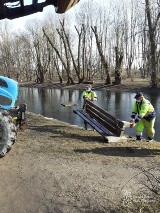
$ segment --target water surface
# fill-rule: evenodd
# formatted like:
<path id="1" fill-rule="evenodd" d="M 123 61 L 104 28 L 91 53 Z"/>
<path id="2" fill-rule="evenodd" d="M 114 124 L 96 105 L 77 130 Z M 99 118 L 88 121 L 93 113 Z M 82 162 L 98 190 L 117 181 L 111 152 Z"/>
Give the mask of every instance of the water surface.
<path id="1" fill-rule="evenodd" d="M 62 90 L 58 89 L 34 88 L 29 88 L 23 87 L 25 88 L 20 88 L 18 101 L 19 103 L 26 99 L 27 103 L 27 110 L 34 113 L 43 115 L 44 116 L 57 119 L 74 125 L 83 126 L 83 120 L 77 115 L 73 113 L 73 109 L 78 109 L 82 108 L 83 101 L 82 98 L 82 94 L 83 90 L 70 90 L 66 89 Z M 108 91 L 105 89 L 95 91 L 98 97 L 97 105 L 119 119 L 129 121 L 132 110 L 132 105 L 133 107 L 135 93 L 128 92 L 112 91 Z M 145 98 L 151 101 L 151 102 L 155 108 L 157 116 L 156 118 L 155 127 L 156 132 L 155 137 L 156 140 L 160 141 L 160 133 L 159 129 L 160 117 L 160 94 L 147 93 L 147 94 L 144 93 Z M 133 136 L 135 136 L 135 128 L 133 129 L 127 128 L 125 131 L 126 134 Z M 71 102 L 77 104 L 77 106 L 67 107 L 62 106 L 61 103 Z M 145 135 L 146 137 L 146 132 Z"/>

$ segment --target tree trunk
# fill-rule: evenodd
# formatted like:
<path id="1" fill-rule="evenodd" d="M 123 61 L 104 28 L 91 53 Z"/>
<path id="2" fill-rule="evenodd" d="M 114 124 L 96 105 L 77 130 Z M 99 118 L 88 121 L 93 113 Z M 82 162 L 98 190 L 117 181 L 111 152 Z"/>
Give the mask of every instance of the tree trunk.
<path id="1" fill-rule="evenodd" d="M 97 27 L 96 26 L 92 27 L 91 25 L 91 28 L 95 36 L 96 40 L 97 48 L 100 56 L 101 62 L 105 70 L 107 78 L 106 79 L 106 80 L 105 84 L 108 85 L 106 84 L 111 84 L 111 80 L 109 72 L 108 62 L 106 60 L 102 50 L 102 44 L 100 44 L 100 43 L 97 31 Z"/>
<path id="2" fill-rule="evenodd" d="M 158 10 L 158 14 L 153 24 L 152 21 L 152 17 L 150 4 L 150 0 L 145 0 L 146 6 L 146 11 L 148 23 L 149 31 L 150 50 L 150 61 L 151 77 L 151 86 L 154 88 L 158 88 L 158 72 L 157 65 L 158 63 L 156 59 L 156 51 L 157 47 L 156 42 L 156 29 L 158 21 L 160 17 L 160 13 Z"/>
<path id="3" fill-rule="evenodd" d="M 58 60 L 56 58 L 52 59 L 54 60 L 54 65 L 57 71 L 58 76 L 59 78 L 59 82 L 62 83 L 63 82 L 62 75 L 61 77 L 60 72 L 58 64 Z"/>
<path id="4" fill-rule="evenodd" d="M 122 51 L 119 55 L 118 49 L 119 48 L 115 47 L 116 59 L 115 75 L 115 80 L 114 84 L 117 85 L 121 84 L 121 66 L 123 58 L 123 54 Z"/>
<path id="5" fill-rule="evenodd" d="M 52 47 L 55 51 L 57 55 L 61 61 L 64 68 L 67 74 L 67 79 L 68 77 L 67 84 L 67 85 L 71 84 L 74 85 L 74 82 L 70 75 L 69 75 L 67 67 L 63 59 L 58 50 L 54 44 L 51 40 L 49 36 L 47 34 L 44 28 L 42 28 L 44 34 L 47 39 Z"/>
<path id="6" fill-rule="evenodd" d="M 82 26 L 81 29 L 80 33 L 75 25 L 75 28 L 78 34 L 78 51 L 77 66 L 77 71 L 79 74 L 78 83 L 80 83 L 78 84 L 83 83 L 84 79 L 84 75 L 83 74 L 81 78 L 80 76 L 81 71 L 80 66 L 80 58 L 81 52 L 81 48 L 82 34 L 83 30 Z"/>

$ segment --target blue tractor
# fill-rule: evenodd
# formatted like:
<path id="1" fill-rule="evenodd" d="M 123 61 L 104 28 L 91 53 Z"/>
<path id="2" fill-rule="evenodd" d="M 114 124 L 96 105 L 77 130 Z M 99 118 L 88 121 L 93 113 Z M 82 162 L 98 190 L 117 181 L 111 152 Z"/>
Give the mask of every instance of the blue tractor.
<path id="1" fill-rule="evenodd" d="M 15 141 L 17 133 L 17 129 L 21 127 L 25 120 L 25 118 L 26 104 L 20 104 L 20 106 L 16 107 L 15 108 L 15 103 L 17 99 L 18 95 L 18 82 L 9 78 L 2 76 L 0 76 L 0 157 L 3 157 L 11 148 Z"/>

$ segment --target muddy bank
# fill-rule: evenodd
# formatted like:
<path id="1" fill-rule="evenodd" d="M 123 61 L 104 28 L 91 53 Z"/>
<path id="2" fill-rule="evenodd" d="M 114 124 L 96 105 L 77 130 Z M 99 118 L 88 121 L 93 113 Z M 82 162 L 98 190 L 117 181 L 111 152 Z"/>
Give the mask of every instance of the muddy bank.
<path id="1" fill-rule="evenodd" d="M 109 85 L 105 85 L 105 83 L 101 81 L 96 82 L 96 81 L 92 84 L 93 90 L 99 90 L 103 89 L 122 92 L 124 91 L 133 92 L 142 91 L 140 92 L 145 92 L 149 91 L 151 93 L 158 93 L 160 92 L 160 88 L 152 88 L 150 85 L 150 80 L 146 79 L 136 78 L 132 80 L 131 79 L 123 80 L 122 79 L 122 83 L 119 85 L 112 85 L 114 84 Z M 75 83 L 74 85 L 67 85 L 66 83 L 52 82 L 47 82 L 40 84 L 32 82 L 25 82 L 18 85 L 21 87 L 40 88 L 59 89 L 72 89 L 70 90 L 79 89 L 85 89 L 85 88 L 87 84 L 79 84 Z"/>

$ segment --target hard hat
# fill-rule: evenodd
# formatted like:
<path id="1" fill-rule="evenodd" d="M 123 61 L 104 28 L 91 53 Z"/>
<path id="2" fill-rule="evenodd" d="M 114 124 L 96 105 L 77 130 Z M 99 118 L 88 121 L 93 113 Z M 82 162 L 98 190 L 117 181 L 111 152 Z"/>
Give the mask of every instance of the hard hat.
<path id="1" fill-rule="evenodd" d="M 134 98 L 136 99 L 140 97 L 143 97 L 143 93 L 141 92 L 137 92 Z"/>

